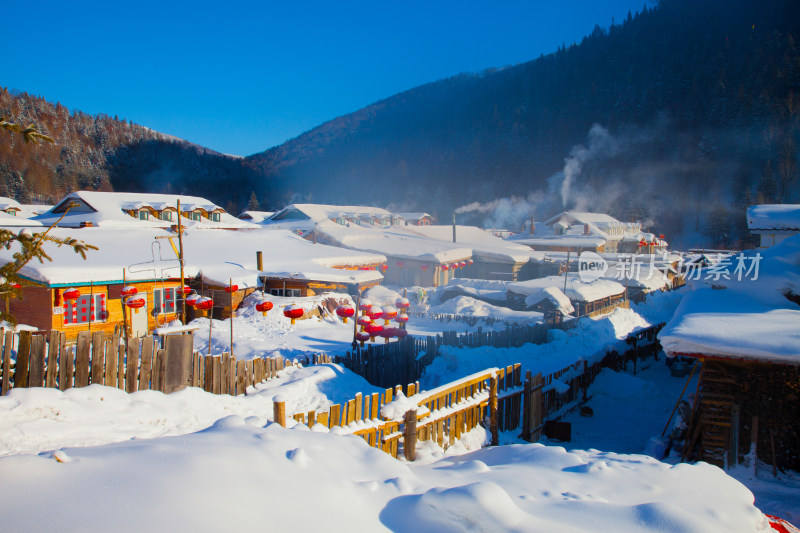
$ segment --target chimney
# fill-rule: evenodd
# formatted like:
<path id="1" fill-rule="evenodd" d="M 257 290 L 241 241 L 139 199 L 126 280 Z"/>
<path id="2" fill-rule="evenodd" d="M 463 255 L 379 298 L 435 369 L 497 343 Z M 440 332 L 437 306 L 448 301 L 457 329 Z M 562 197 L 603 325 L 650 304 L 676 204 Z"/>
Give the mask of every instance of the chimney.
<path id="1" fill-rule="evenodd" d="M 590 233 L 589 226 L 588 222 L 587 224 L 584 224 L 584 235 L 589 235 Z"/>
<path id="2" fill-rule="evenodd" d="M 257 269 L 259 272 L 263 271 L 263 262 L 262 251 L 257 251 L 256 254 Z"/>
<path id="3" fill-rule="evenodd" d="M 529 232 L 532 236 L 535 232 L 535 226 L 533 216 L 531 216 L 530 221 Z"/>
<path id="4" fill-rule="evenodd" d="M 452 224 L 453 232 L 453 241 L 455 244 L 456 240 L 456 215 L 454 211 L 453 214 L 453 220 Z"/>

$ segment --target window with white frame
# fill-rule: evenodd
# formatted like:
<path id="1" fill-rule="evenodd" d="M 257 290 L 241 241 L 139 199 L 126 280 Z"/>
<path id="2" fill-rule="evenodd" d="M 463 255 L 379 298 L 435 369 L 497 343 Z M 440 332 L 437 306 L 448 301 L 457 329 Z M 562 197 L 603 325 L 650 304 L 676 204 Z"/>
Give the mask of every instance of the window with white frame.
<path id="1" fill-rule="evenodd" d="M 220 213 L 218 212 L 214 212 L 216 213 L 212 213 L 211 218 L 212 221 L 219 222 L 220 220 Z"/>
<path id="2" fill-rule="evenodd" d="M 149 213 L 148 211 L 143 209 L 138 212 L 138 218 L 141 220 L 148 220 L 149 218 Z"/>
<path id="3" fill-rule="evenodd" d="M 103 322 L 107 320 L 106 298 L 106 294 L 94 294 L 92 295 L 82 295 L 76 300 L 65 301 L 63 309 L 64 325 L 85 324 L 90 322 Z"/>
<path id="4" fill-rule="evenodd" d="M 161 214 L 161 220 L 168 221 L 172 221 L 172 212 L 170 211 L 163 211 Z"/>
<path id="5" fill-rule="evenodd" d="M 176 297 L 177 292 L 175 288 L 154 289 L 154 314 L 173 314 L 177 312 Z"/>
<path id="6" fill-rule="evenodd" d="M 301 297 L 302 293 L 301 289 L 293 289 L 289 288 L 285 289 L 279 288 L 270 288 L 270 294 L 274 296 L 285 297 Z"/>

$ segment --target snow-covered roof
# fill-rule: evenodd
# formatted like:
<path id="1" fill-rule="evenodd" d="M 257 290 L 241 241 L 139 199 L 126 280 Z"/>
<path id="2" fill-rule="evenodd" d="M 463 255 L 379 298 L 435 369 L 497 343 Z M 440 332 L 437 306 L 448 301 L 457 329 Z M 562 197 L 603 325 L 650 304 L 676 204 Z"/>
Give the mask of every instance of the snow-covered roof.
<path id="1" fill-rule="evenodd" d="M 596 236 L 574 235 L 561 235 L 541 236 L 526 234 L 511 235 L 507 240 L 515 243 L 527 245 L 535 250 L 538 248 L 563 247 L 568 248 L 597 248 L 606 244 L 606 239 Z"/>
<path id="2" fill-rule="evenodd" d="M 0 211 L 4 211 L 10 209 L 21 210 L 22 208 L 21 204 L 15 200 L 7 197 L 0 197 Z"/>
<path id="3" fill-rule="evenodd" d="M 800 295 L 800 235 L 796 235 L 765 251 L 744 253 L 728 258 L 730 279 L 704 280 L 686 295 L 671 320 L 659 334 L 660 343 L 668 353 L 800 365 L 800 306 L 786 298 L 783 294 L 789 291 Z M 734 272 L 740 261 L 747 267 L 758 264 L 757 280 L 752 272 L 741 279 Z"/>
<path id="4" fill-rule="evenodd" d="M 410 227 L 402 226 L 394 226 L 385 228 L 371 227 L 365 227 L 353 224 L 348 227 L 326 220 L 317 223 L 317 232 L 320 237 L 338 246 L 382 254 L 396 258 L 401 258 L 429 262 L 445 263 L 467 259 L 471 257 L 473 251 L 468 246 L 426 237 L 411 231 Z"/>
<path id="5" fill-rule="evenodd" d="M 100 227 L 157 228 L 167 228 L 177 223 L 177 217 L 173 220 L 163 220 L 153 217 L 142 220 L 131 216 L 124 211 L 138 210 L 149 207 L 156 211 L 177 208 L 177 200 L 180 200 L 182 212 L 200 210 L 219 213 L 219 222 L 204 218 L 200 222 L 183 217 L 180 222 L 187 227 L 196 226 L 215 228 L 231 228 L 235 229 L 256 227 L 254 225 L 229 215 L 222 208 L 203 198 L 191 196 L 162 194 L 115 192 L 79 191 L 69 194 L 52 209 L 33 218 L 47 225 L 56 222 L 61 216 L 65 207 L 71 202 L 77 202 L 79 206 L 71 209 L 58 225 L 66 227 L 76 227 L 84 223 L 90 223 L 94 226 Z"/>
<path id="6" fill-rule="evenodd" d="M 623 285 L 615 281 L 601 278 L 589 283 L 580 280 L 576 274 L 570 272 L 567 276 L 567 285 L 564 294 L 572 301 L 589 302 L 624 293 L 625 289 Z M 547 287 L 555 287 L 560 289 L 564 288 L 564 276 L 548 276 L 546 277 L 518 282 L 508 283 L 508 290 L 513 293 L 522 295 L 526 297 L 532 294 L 537 294 Z"/>
<path id="7" fill-rule="evenodd" d="M 262 211 L 246 210 L 241 213 L 238 218 L 255 224 L 259 224 L 263 222 L 268 218 L 275 214 L 275 212 L 269 211 Z"/>
<path id="8" fill-rule="evenodd" d="M 425 218 L 433 219 L 434 217 L 428 213 L 420 212 L 405 212 L 401 213 L 394 213 L 405 220 L 421 220 Z"/>
<path id="9" fill-rule="evenodd" d="M 571 315 L 575 310 L 568 297 L 558 287 L 548 286 L 531 293 L 525 298 L 525 302 L 528 307 L 534 307 L 545 299 L 558 311 L 565 316 Z"/>
<path id="10" fill-rule="evenodd" d="M 319 244 L 315 245 L 286 231 L 260 230 L 240 231 L 188 229 L 183 236 L 185 265 L 184 272 L 187 278 L 201 276 L 206 282 L 226 286 L 231 278 L 239 286 L 257 287 L 259 274 L 290 273 L 318 281 L 341 280 L 354 280 L 349 282 L 379 281 L 382 277 L 378 271 L 345 270 L 333 267 L 356 267 L 386 261 L 385 256 L 360 252 Z M 53 258 L 53 262 L 30 262 L 19 273 L 30 279 L 54 285 L 121 282 L 124 268 L 127 281 L 179 278 L 179 264 L 176 251 L 178 240 L 176 234 L 159 228 L 143 228 L 139 231 L 131 231 L 120 228 L 92 228 L 79 229 L 71 228 L 54 228 L 51 234 L 58 237 L 71 236 L 98 247 L 99 251 L 89 251 L 85 261 L 70 248 L 46 244 L 46 251 Z M 0 251 L 0 263 L 10 261 L 14 247 Z M 263 251 L 263 271 L 256 270 L 256 251 Z"/>
<path id="11" fill-rule="evenodd" d="M 633 264 L 630 262 L 621 262 L 610 265 L 603 277 L 617 282 L 630 288 L 642 289 L 648 291 L 660 290 L 666 287 L 669 282 L 668 278 L 664 272 L 656 266 L 645 263 Z"/>
<path id="12" fill-rule="evenodd" d="M 601 213 L 582 212 L 572 211 L 566 211 L 559 214 L 544 222 L 547 224 L 552 224 L 564 218 L 570 219 L 575 222 L 580 223 L 609 224 L 621 224 L 620 221 L 609 215 Z"/>
<path id="13" fill-rule="evenodd" d="M 349 218 L 356 218 L 364 216 L 385 217 L 389 217 L 393 214 L 385 209 L 368 206 L 345 206 L 321 204 L 290 204 L 277 212 L 272 216 L 273 221 L 280 221 L 282 215 L 287 212 L 295 210 L 306 215 L 309 219 L 317 222 L 328 219 L 337 218 L 341 216 L 346 216 Z"/>
<path id="14" fill-rule="evenodd" d="M 747 210 L 747 221 L 749 229 L 755 231 L 759 230 L 800 231 L 800 205 L 796 204 L 763 204 L 749 207 Z"/>
<path id="15" fill-rule="evenodd" d="M 30 227 L 34 228 L 44 226 L 41 222 L 20 216 L 10 215 L 4 212 L 0 212 L 0 227 Z"/>
<path id="16" fill-rule="evenodd" d="M 462 246 L 471 248 L 473 259 L 493 262 L 524 263 L 533 258 L 537 260 L 543 257 L 544 253 L 531 251 L 530 247 L 496 237 L 482 229 L 474 226 L 456 226 L 456 243 L 452 243 L 453 225 L 428 225 L 426 226 L 413 226 L 405 228 L 408 232 Z"/>

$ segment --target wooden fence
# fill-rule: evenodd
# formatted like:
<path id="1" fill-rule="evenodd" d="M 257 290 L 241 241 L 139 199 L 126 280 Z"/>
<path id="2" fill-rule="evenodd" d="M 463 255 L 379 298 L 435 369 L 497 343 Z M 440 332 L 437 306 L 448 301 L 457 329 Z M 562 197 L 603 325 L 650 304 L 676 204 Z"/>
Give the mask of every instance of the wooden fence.
<path id="1" fill-rule="evenodd" d="M 582 360 L 543 377 L 528 370 L 523 381 L 521 364 L 517 364 L 501 369 L 491 369 L 429 391 L 421 391 L 418 382 L 386 389 L 383 394 L 376 393 L 366 397 L 359 394 L 348 402 L 331 406 L 326 412 L 318 413 L 314 411 L 290 415 L 294 420 L 311 427 L 319 423 L 337 433 L 359 435 L 371 446 L 381 449 L 395 457 L 403 455 L 409 460 L 414 459 L 416 442 L 430 439 L 445 449 L 466 433 L 480 424 L 490 430 L 492 444 L 499 444 L 499 431 L 520 431 L 519 436 L 526 441 L 535 442 L 541 438 L 546 420 L 557 420 L 588 401 L 588 388 L 604 367 L 619 371 L 632 363 L 635 374 L 639 360 L 656 356 L 660 348 L 656 336 L 664 323 L 631 334 L 625 341 L 630 347 L 622 353 L 612 350 L 591 365 Z M 417 406 L 400 416 L 382 416 L 382 408 L 398 397 L 401 392 Z M 286 425 L 285 403 L 275 403 L 275 421 Z"/>
<path id="2" fill-rule="evenodd" d="M 49 387 L 63 390 L 97 384 L 114 387 L 130 392 L 141 390 L 156 390 L 167 393 L 194 386 L 216 394 L 244 394 L 247 387 L 273 377 L 293 363 L 282 358 L 239 360 L 227 353 L 215 356 L 205 356 L 193 351 L 191 335 L 174 335 L 165 337 L 164 347 L 160 348 L 152 337 L 133 339 L 126 346 L 118 333 L 108 336 L 102 331 L 80 332 L 75 346 L 67 346 L 63 333 L 53 330 L 49 334 L 27 331 L 16 333 L 0 330 L 2 346 L 2 395 L 7 394 L 12 388 Z M 313 361 L 331 362 L 328 356 L 314 356 Z M 15 360 L 10 357 L 16 351 Z"/>

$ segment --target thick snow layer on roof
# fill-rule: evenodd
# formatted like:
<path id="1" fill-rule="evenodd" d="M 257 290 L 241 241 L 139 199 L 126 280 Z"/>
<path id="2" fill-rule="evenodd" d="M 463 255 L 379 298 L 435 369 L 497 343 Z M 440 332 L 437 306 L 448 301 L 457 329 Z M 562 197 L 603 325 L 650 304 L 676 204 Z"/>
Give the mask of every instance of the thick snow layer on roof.
<path id="1" fill-rule="evenodd" d="M 22 205 L 14 199 L 0 196 L 0 210 L 5 210 L 11 208 L 15 208 L 19 210 L 22 210 Z"/>
<path id="2" fill-rule="evenodd" d="M 552 286 L 542 288 L 539 291 L 530 293 L 524 301 L 529 308 L 535 306 L 544 300 L 548 300 L 555 308 L 565 316 L 570 315 L 575 311 L 568 297 L 559 288 Z"/>
<path id="3" fill-rule="evenodd" d="M 4 212 L 0 212 L 0 227 L 24 227 L 39 228 L 43 226 L 41 222 L 18 215 L 11 215 Z"/>
<path id="4" fill-rule="evenodd" d="M 748 207 L 747 211 L 747 221 L 749 229 L 754 230 L 800 230 L 800 205 L 796 204 L 765 204 Z"/>
<path id="5" fill-rule="evenodd" d="M 511 237 L 507 240 L 520 244 L 523 244 L 531 247 L 535 250 L 538 248 L 561 247 L 574 248 L 596 248 L 605 244 L 607 240 L 601 237 L 593 236 L 575 235 L 545 236 L 539 237 L 535 235 L 523 234 L 519 234 Z"/>
<path id="6" fill-rule="evenodd" d="M 729 270 L 731 279 L 710 280 L 699 286 L 685 297 L 672 319 L 660 333 L 659 338 L 665 350 L 672 354 L 684 353 L 781 363 L 800 364 L 800 307 L 786 298 L 783 294 L 789 291 L 800 295 L 800 236 L 795 236 L 766 251 L 742 254 L 745 264 L 749 266 L 755 258 L 760 257 L 758 276 L 743 276 L 741 280 L 733 273 L 740 256 L 733 256 Z M 711 289 L 708 284 L 727 288 L 720 290 Z M 718 268 L 725 263 L 717 263 Z"/>
<path id="7" fill-rule="evenodd" d="M 246 210 L 241 213 L 238 218 L 255 224 L 261 224 L 268 218 L 275 214 L 275 212 L 269 211 L 262 211 Z"/>
<path id="8" fill-rule="evenodd" d="M 581 281 L 576 274 L 568 274 L 565 294 L 572 301 L 578 301 L 589 302 L 624 293 L 625 289 L 620 283 L 602 278 L 589 283 Z M 540 278 L 519 282 L 508 283 L 508 288 L 510 292 L 526 296 L 537 293 L 548 287 L 555 287 L 560 289 L 564 288 L 564 276 L 548 276 Z"/>
<path id="9" fill-rule="evenodd" d="M 181 210 L 185 212 L 200 209 L 211 211 L 223 209 L 202 197 L 162 194 L 114 192 L 78 191 L 66 196 L 56 207 L 71 199 L 78 199 L 94 210 L 89 212 L 71 211 L 59 222 L 60 226 L 78 226 L 83 222 L 91 222 L 93 226 L 101 227 L 154 228 L 167 228 L 178 223 L 176 217 L 171 221 L 150 217 L 146 220 L 136 219 L 123 211 L 149 207 L 159 211 L 168 207 L 176 208 L 178 199 L 181 203 Z M 204 218 L 201 222 L 193 221 L 183 217 L 180 222 L 187 227 L 199 226 L 215 228 L 240 228 L 257 227 L 248 222 L 235 218 L 222 210 L 219 222 Z M 51 210 L 35 217 L 36 220 L 48 225 L 54 223 L 61 217 L 62 213 L 55 213 Z"/>
<path id="10" fill-rule="evenodd" d="M 279 216 L 282 211 L 295 209 L 305 214 L 311 219 L 315 221 L 319 221 L 346 216 L 355 218 L 363 215 L 367 215 L 381 217 L 389 217 L 393 214 L 387 210 L 380 208 L 368 206 L 346 206 L 319 204 L 292 204 L 287 206 L 282 210 L 277 212 L 275 216 Z"/>
<path id="11" fill-rule="evenodd" d="M 263 273 L 286 272 L 302 274 L 303 278 L 323 281 L 351 279 L 359 282 L 383 279 L 379 272 L 373 271 L 351 271 L 332 268 L 372 264 L 385 261 L 383 255 L 361 253 L 325 245 L 315 245 L 286 231 L 260 230 L 236 231 L 235 230 L 186 230 L 183 239 L 186 278 L 201 275 L 209 283 L 227 285 L 230 279 L 240 286 L 251 287 L 257 286 L 256 251 L 263 251 Z M 69 248 L 46 244 L 46 251 L 53 258 L 53 262 L 30 263 L 19 272 L 30 279 L 53 284 L 62 284 L 117 281 L 122 279 L 122 270 L 126 270 L 126 278 L 132 281 L 138 280 L 175 278 L 179 276 L 179 263 L 173 246 L 178 247 L 177 234 L 163 230 L 143 228 L 133 231 L 111 228 L 86 228 L 80 229 L 54 228 L 51 234 L 58 237 L 71 236 L 98 247 L 99 251 L 89 251 L 85 262 Z M 10 261 L 13 249 L 0 251 L 0 261 Z"/>
<path id="12" fill-rule="evenodd" d="M 478 227 L 472 226 L 456 226 L 456 245 L 471 247 L 473 259 L 495 262 L 522 263 L 526 262 L 532 257 L 536 259 L 543 257 L 542 253 L 533 252 L 530 247 L 499 238 Z M 452 225 L 427 225 L 425 226 L 412 226 L 404 227 L 408 232 L 417 234 L 426 237 L 452 243 L 453 231 Z"/>
<path id="13" fill-rule="evenodd" d="M 328 221 L 322 221 L 317 224 L 317 231 L 321 237 L 325 237 L 333 243 L 337 245 L 349 248 L 382 254 L 392 257 L 443 263 L 464 260 L 471 257 L 472 252 L 469 247 L 459 244 L 426 237 L 410 232 L 406 227 L 394 226 L 385 229 L 352 225 L 348 227 Z"/>

